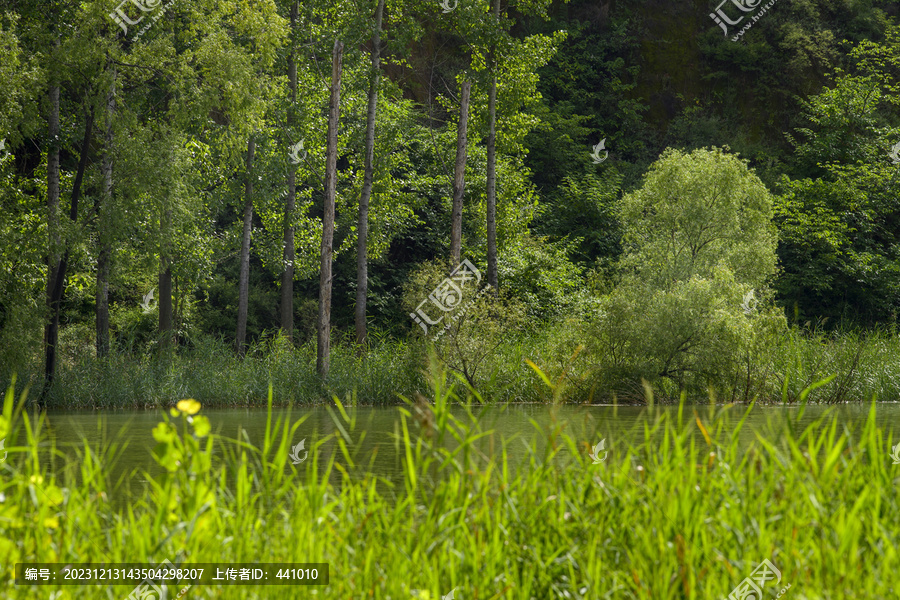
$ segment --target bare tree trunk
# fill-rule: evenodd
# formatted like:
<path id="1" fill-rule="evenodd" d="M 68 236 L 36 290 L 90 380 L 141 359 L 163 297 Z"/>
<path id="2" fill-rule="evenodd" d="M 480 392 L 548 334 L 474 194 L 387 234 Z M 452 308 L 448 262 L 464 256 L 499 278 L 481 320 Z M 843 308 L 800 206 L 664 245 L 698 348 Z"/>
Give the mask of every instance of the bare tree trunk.
<path id="1" fill-rule="evenodd" d="M 496 108 L 496 75 L 492 81 L 489 97 L 489 131 L 487 145 L 487 237 L 488 247 L 487 251 L 488 267 L 488 282 L 496 293 L 498 286 L 497 252 L 496 237 L 496 147 L 495 130 Z"/>
<path id="2" fill-rule="evenodd" d="M 328 376 L 330 363 L 330 324 L 332 277 L 332 263 L 337 173 L 336 163 L 337 159 L 337 145 L 340 104 L 340 87 L 343 44 L 336 39 L 333 51 L 333 66 L 327 139 L 324 213 L 321 252 L 319 311 L 317 327 L 317 371 L 322 380 Z"/>
<path id="3" fill-rule="evenodd" d="M 160 247 L 159 251 L 160 263 L 158 278 L 159 297 L 158 301 L 160 350 L 164 351 L 171 348 L 175 340 L 174 329 L 173 307 L 172 257 L 170 246 L 172 212 L 171 207 L 167 206 L 162 209 L 160 217 Z"/>
<path id="4" fill-rule="evenodd" d="M 236 348 L 239 355 L 243 356 L 245 352 L 245 344 L 249 295 L 249 265 L 253 209 L 253 164 L 255 149 L 255 141 L 251 133 L 248 143 L 246 159 L 246 169 L 247 175 L 245 187 L 245 198 L 243 214 L 243 229 L 240 259 L 239 292 L 239 302 L 236 332 Z"/>
<path id="5" fill-rule="evenodd" d="M 496 131 L 497 63 L 495 50 L 492 46 L 490 53 L 490 61 L 492 73 L 492 80 L 489 95 L 489 130 L 487 144 L 487 226 L 488 248 L 487 252 L 488 266 L 488 282 L 492 287 L 495 294 L 498 289 L 498 280 L 496 230 Z M 499 26 L 500 8 L 499 0 L 494 0 L 494 16 Z"/>
<path id="6" fill-rule="evenodd" d="M 295 248 L 293 218 L 296 204 L 296 189 L 295 172 L 292 167 L 288 173 L 288 190 L 284 213 L 283 228 L 283 240 L 284 244 L 283 257 L 284 267 L 281 280 L 281 295 L 280 318 L 282 332 L 289 340 L 293 341 L 293 285 L 295 266 Z M 290 100 L 291 104 L 288 110 L 288 129 L 292 130 L 297 91 L 297 67 L 294 47 L 299 9 L 299 2 L 295 0 L 291 6 L 291 48 L 288 57 L 288 69 Z"/>
<path id="7" fill-rule="evenodd" d="M 58 324 L 53 307 L 54 288 L 61 257 L 60 250 L 61 246 L 59 220 L 60 184 L 60 157 L 59 86 L 54 84 L 49 88 L 50 111 L 48 118 L 48 127 L 49 139 L 47 176 L 48 238 L 48 273 L 46 293 L 46 300 L 50 313 L 50 320 L 45 327 L 44 341 L 45 351 L 45 386 L 41 396 L 43 396 L 51 384 L 55 370 L 56 348 L 58 336 Z"/>
<path id="8" fill-rule="evenodd" d="M 454 180 L 453 185 L 453 197 L 451 219 L 450 268 L 454 268 L 461 263 L 461 243 L 462 215 L 465 180 L 465 171 L 467 147 L 467 133 L 468 111 L 471 85 L 469 81 L 464 81 L 461 86 L 461 98 Z"/>
<path id="9" fill-rule="evenodd" d="M 46 390 L 52 382 L 55 372 L 60 313 L 69 252 L 66 248 L 56 266 L 49 298 L 50 320 L 45 336 L 46 344 L 45 378 Z M 85 130 L 77 172 L 73 184 L 70 209 L 70 219 L 73 223 L 77 221 L 79 200 L 93 132 L 94 114 L 92 108 L 86 115 Z M 56 112 L 57 134 L 58 132 L 58 89 L 55 104 L 51 110 Z M 57 163 L 57 186 L 58 184 L 58 161 Z M 57 191 L 57 209 L 59 196 Z"/>
<path id="10" fill-rule="evenodd" d="M 158 304 L 159 316 L 159 330 L 161 337 L 161 347 L 165 349 L 170 347 L 174 341 L 173 328 L 172 280 L 172 274 L 169 256 L 163 255 L 160 258 L 160 270 L 158 278 L 159 296 Z"/>
<path id="11" fill-rule="evenodd" d="M 96 212 L 98 216 L 98 232 L 99 246 L 97 270 L 97 281 L 95 307 L 96 327 L 96 345 L 97 355 L 101 357 L 107 354 L 110 346 L 108 292 L 111 255 L 111 249 L 109 239 L 110 233 L 107 229 L 108 223 L 104 216 L 111 209 L 112 193 L 112 174 L 113 168 L 112 157 L 113 129 L 112 125 L 115 107 L 116 72 L 113 66 L 112 79 L 107 97 L 106 129 L 105 136 L 105 147 L 101 167 L 103 179 L 102 192 Z"/>
<path id="12" fill-rule="evenodd" d="M 99 250 L 97 269 L 97 284 L 95 304 L 96 334 L 96 349 L 98 358 L 108 355 L 110 345 L 108 292 L 111 255 L 108 245 L 104 244 Z"/>
<path id="13" fill-rule="evenodd" d="M 49 88 L 50 113 L 48 117 L 49 141 L 47 174 L 48 184 L 48 222 L 49 244 L 47 295 L 48 306 L 50 301 L 51 291 L 54 285 L 55 274 L 61 255 L 61 245 L 59 221 L 60 181 L 60 127 L 59 114 L 60 104 L 59 95 L 60 91 L 58 85 L 54 85 Z"/>
<path id="14" fill-rule="evenodd" d="M 355 311 L 355 324 L 359 354 L 364 353 L 367 340 L 366 308 L 368 287 L 367 258 L 367 245 L 369 202 L 372 193 L 374 170 L 375 123 L 377 112 L 378 91 L 380 68 L 380 52 L 382 19 L 384 0 L 379 0 L 375 15 L 375 27 L 372 40 L 373 47 L 371 56 L 372 70 L 370 81 L 368 99 L 364 176 L 360 199 L 357 230 L 358 236 L 357 261 L 357 293 Z"/>

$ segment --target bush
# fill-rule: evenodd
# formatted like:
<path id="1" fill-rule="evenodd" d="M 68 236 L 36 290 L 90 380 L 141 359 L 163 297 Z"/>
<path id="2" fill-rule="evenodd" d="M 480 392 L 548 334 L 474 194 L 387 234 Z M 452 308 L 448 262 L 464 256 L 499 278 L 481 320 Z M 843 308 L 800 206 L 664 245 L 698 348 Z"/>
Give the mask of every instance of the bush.
<path id="1" fill-rule="evenodd" d="M 486 380 L 493 380 L 496 373 L 496 364 L 493 372 L 486 375 L 481 371 L 503 343 L 510 341 L 512 332 L 524 332 L 533 321 L 527 318 L 525 305 L 506 291 L 497 296 L 487 287 L 479 289 L 473 279 L 461 285 L 461 295 L 452 293 L 444 298 L 437 298 L 442 282 L 447 280 L 449 271 L 444 261 L 433 261 L 422 265 L 413 273 L 404 289 L 404 307 L 424 325 L 415 329 L 424 339 L 433 344 L 440 360 L 449 368 L 463 375 L 471 386 L 478 387 Z"/>
<path id="2" fill-rule="evenodd" d="M 602 302 L 592 352 L 601 357 L 602 375 L 615 380 L 645 378 L 651 381 L 660 380 L 670 389 L 707 389 L 734 390 L 741 366 L 760 352 L 759 342 L 783 325 L 783 318 L 773 306 L 766 283 L 775 272 L 777 235 L 772 222 L 772 196 L 746 163 L 715 148 L 697 150 L 689 154 L 669 149 L 651 169 L 642 188 L 624 198 L 620 209 L 626 250 L 620 263 L 621 284 Z"/>

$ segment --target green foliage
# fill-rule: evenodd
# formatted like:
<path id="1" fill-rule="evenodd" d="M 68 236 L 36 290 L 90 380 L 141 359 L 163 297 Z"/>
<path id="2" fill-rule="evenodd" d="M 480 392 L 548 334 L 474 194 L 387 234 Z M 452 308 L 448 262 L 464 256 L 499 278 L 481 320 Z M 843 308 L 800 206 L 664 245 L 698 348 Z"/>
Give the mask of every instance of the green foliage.
<path id="1" fill-rule="evenodd" d="M 887 181 L 890 172 L 882 168 L 874 180 L 864 181 L 862 169 L 843 169 L 840 178 L 835 168 L 835 178 L 785 181 L 776 206 L 776 218 L 782 233 L 781 257 L 786 266 L 776 285 L 789 314 L 802 322 L 815 317 L 865 324 L 896 322 L 900 302 L 895 293 L 900 285 L 900 230 L 895 226 L 900 216 L 894 197 L 896 185 Z"/>
<path id="2" fill-rule="evenodd" d="M 514 298 L 524 306 L 529 318 L 546 322 L 559 317 L 572 310 L 576 310 L 586 299 L 583 288 L 581 269 L 569 260 L 569 245 L 560 242 L 551 243 L 544 239 L 524 236 L 513 246 L 509 247 L 498 264 L 498 270 L 503 282 L 502 290 L 509 298 Z"/>
<path id="3" fill-rule="evenodd" d="M 568 239 L 571 259 L 580 265 L 588 265 L 596 261 L 606 265 L 621 254 L 621 229 L 616 210 L 622 178 L 619 173 L 611 169 L 600 176 L 590 173 L 580 176 L 566 176 L 556 191 L 540 205 L 536 229 L 546 233 L 554 239 Z"/>
<path id="4" fill-rule="evenodd" d="M 439 342 L 441 356 L 472 381 L 504 398 L 539 398 L 521 368 L 530 343 L 546 365 L 580 378 L 570 397 L 590 398 L 591 377 L 660 378 L 669 386 L 734 388 L 738 370 L 745 393 L 773 387 L 757 358 L 780 335 L 774 301 L 802 321 L 893 324 L 900 309 L 900 176 L 887 151 L 900 141 L 900 29 L 892 3 L 803 0 L 778 4 L 736 43 L 689 5 L 656 6 L 631 0 L 610 2 L 525 0 L 503 3 L 496 19 L 491 0 L 466 1 L 444 14 L 438 2 L 388 3 L 385 20 L 369 230 L 369 320 L 388 346 L 405 348 L 397 364 L 421 366 L 408 344 L 409 322 L 402 295 L 419 303 L 444 275 L 435 258 L 447 254 L 460 81 L 472 81 L 462 236 L 466 255 L 481 265 L 486 255 L 486 112 L 491 79 L 497 76 L 497 214 L 501 300 L 481 297 Z M 281 0 L 168 4 L 140 41 L 122 36 L 105 3 L 10 3 L 0 18 L 0 140 L 0 323 L 0 367 L 38 373 L 49 261 L 56 252 L 68 251 L 61 334 L 62 390 L 70 383 L 75 404 L 141 404 L 138 381 L 159 397 L 191 382 L 148 360 L 157 343 L 158 313 L 137 306 L 165 267 L 173 271 L 176 329 L 191 369 L 197 352 L 234 369 L 233 385 L 220 378 L 229 403 L 259 397 L 259 363 L 237 367 L 209 337 L 230 335 L 234 328 L 245 152 L 248 136 L 255 138 L 249 334 L 266 349 L 276 328 L 285 225 L 295 232 L 295 343 L 310 340 L 316 312 L 331 47 L 336 38 L 345 42 L 338 158 L 333 321 L 336 339 L 353 323 L 357 207 L 362 179 L 373 1 L 301 2 L 296 28 L 289 28 L 291 3 Z M 109 294 L 115 365 L 137 369 L 122 393 L 73 373 L 79 367 L 96 378 L 110 375 L 91 354 L 99 250 L 111 248 Z M 353 368 L 368 374 L 356 382 L 380 403 L 394 400 L 387 385 L 343 347 L 341 391 L 354 387 Z M 781 184 L 773 211 L 765 185 L 715 151 L 692 151 L 699 147 L 726 145 L 740 151 L 767 185 Z M 61 156 L 61 200 L 57 215 L 47 214 L 48 157 L 58 142 Z M 285 385 L 305 398 L 320 399 L 324 389 L 278 359 Z M 46 136 L 50 84 L 61 89 L 61 131 L 58 141 Z M 80 159 L 87 160 L 77 225 L 66 218 Z M 297 207 L 284 215 L 288 173 L 296 174 Z M 780 232 L 780 277 L 774 275 L 772 215 Z M 297 63 L 297 98 L 288 95 L 287 56 Z M 609 160 L 594 165 L 589 151 L 605 139 Z M 648 172 L 644 188 L 634 186 L 665 146 L 676 147 Z M 306 153 L 298 165 L 288 159 L 288 149 L 303 139 Z M 104 193 L 104 159 L 112 158 L 112 196 Z M 592 310 L 600 315 L 591 340 L 582 332 Z M 93 115 L 94 140 L 80 148 L 89 115 Z M 47 231 L 56 216 L 62 246 Z M 601 312 L 585 290 L 605 295 Z M 531 328 L 558 334 L 560 339 L 542 340 Z M 751 291 L 755 310 L 740 309 Z"/>
<path id="5" fill-rule="evenodd" d="M 509 341 L 511 332 L 521 332 L 528 327 L 525 306 L 522 302 L 504 289 L 498 297 L 489 286 L 477 289 L 473 278 L 466 287 L 461 287 L 462 295 L 438 306 L 431 297 L 437 293 L 438 287 L 450 272 L 441 260 L 421 265 L 410 277 L 404 291 L 403 304 L 409 313 L 421 315 L 420 307 L 434 324 L 428 323 L 427 330 L 417 328 L 416 334 L 422 334 L 429 346 L 433 344 L 437 355 L 443 363 L 463 376 L 471 387 L 479 388 L 493 381 L 497 374 L 497 362 L 490 359 L 504 342 Z"/>
<path id="6" fill-rule="evenodd" d="M 889 149 L 900 141 L 897 92 L 900 85 L 900 26 L 889 29 L 883 44 L 860 43 L 851 50 L 852 69 L 835 71 L 836 83 L 804 103 L 806 124 L 790 137 L 798 151 L 798 178 L 781 180 L 781 194 L 776 205 L 776 221 L 783 234 L 779 251 L 785 273 L 776 283 L 776 288 L 789 313 L 802 321 L 819 317 L 865 325 L 896 322 L 900 301 L 895 292 L 900 284 L 900 208 L 896 202 L 900 182 L 897 167 L 889 163 Z"/>
<path id="7" fill-rule="evenodd" d="M 621 263 L 621 283 L 603 303 L 593 352 L 619 377 L 630 374 L 632 378 L 667 379 L 680 388 L 732 388 L 739 362 L 747 360 L 755 337 L 780 322 L 765 286 L 775 271 L 776 232 L 772 223 L 772 196 L 742 160 L 715 148 L 686 153 L 669 149 L 651 169 L 642 188 L 622 199 L 621 211 L 625 248 Z"/>
<path id="8" fill-rule="evenodd" d="M 5 158 L 12 150 L 20 135 L 16 130 L 25 118 L 25 108 L 23 104 L 29 87 L 33 85 L 37 76 L 32 61 L 24 55 L 17 34 L 18 17 L 15 13 L 7 12 L 0 16 L 0 81 L 3 81 L 4 92 L 0 98 L 0 140 L 5 140 L 5 149 L 0 150 L 0 159 Z"/>
<path id="9" fill-rule="evenodd" d="M 14 157 L 0 153 L 0 272 L 0 370 L 14 369 L 29 363 L 39 352 L 42 330 L 33 326 L 44 319 L 43 293 L 45 288 L 46 266 L 44 262 L 47 230 L 44 215 L 46 209 L 35 196 L 42 188 L 40 181 L 35 178 L 22 176 L 14 172 Z"/>
<path id="10" fill-rule="evenodd" d="M 772 224 L 772 196 L 746 163 L 718 148 L 710 148 L 687 153 L 668 149 L 651 168 L 642 188 L 623 198 L 621 212 L 625 251 L 622 261 L 623 271 L 646 283 L 663 289 L 696 275 L 711 278 L 716 267 L 724 267 L 732 272 L 737 282 L 753 287 L 762 286 L 775 270 L 776 229 Z"/>

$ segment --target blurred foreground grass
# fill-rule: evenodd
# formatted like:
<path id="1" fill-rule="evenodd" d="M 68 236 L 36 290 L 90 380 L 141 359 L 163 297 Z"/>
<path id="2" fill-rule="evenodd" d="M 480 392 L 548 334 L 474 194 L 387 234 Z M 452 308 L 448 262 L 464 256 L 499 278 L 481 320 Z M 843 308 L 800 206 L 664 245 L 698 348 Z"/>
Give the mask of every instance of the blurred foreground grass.
<path id="1" fill-rule="evenodd" d="M 156 457 L 166 472 L 161 478 L 142 473 L 125 482 L 110 482 L 108 465 L 115 457 L 103 449 L 85 447 L 61 476 L 52 475 L 42 460 L 42 418 L 23 412 L 24 400 L 7 391 L 0 434 L 9 453 L 0 466 L 0 598 L 123 599 L 134 585 L 34 586 L 12 584 L 15 562 L 142 562 L 146 563 L 323 562 L 330 564 L 330 584 L 316 587 L 194 585 L 184 598 L 264 598 L 381 599 L 440 598 L 455 589 L 454 599 L 724 599 L 766 558 L 781 572 L 781 580 L 764 585 L 764 597 L 775 597 L 785 586 L 787 599 L 897 599 L 900 502 L 896 493 L 900 466 L 891 463 L 891 437 L 878 426 L 874 402 L 867 423 L 855 428 L 827 416 L 774 440 L 758 434 L 750 447 L 739 447 L 738 436 L 746 415 L 744 407 L 712 406 L 702 414 L 660 413 L 645 420 L 642 442 L 609 445 L 597 464 L 587 454 L 598 440 L 568 438 L 559 425 L 536 429 L 529 460 L 513 471 L 502 448 L 493 462 L 478 450 L 479 440 L 491 434 L 478 426 L 479 397 L 469 391 L 466 419 L 454 418 L 448 407 L 459 400 L 445 373 L 433 366 L 431 399 L 411 399 L 403 408 L 395 442 L 403 450 L 405 479 L 398 486 L 369 474 L 358 444 L 363 435 L 353 409 L 334 401 L 335 451 L 327 461 L 290 462 L 291 438 L 303 420 L 269 420 L 263 447 L 212 436 L 198 403 L 182 402 L 155 427 Z M 129 487 L 132 501 L 117 509 L 109 498 Z M 321 438 L 306 447 L 312 458 L 329 438 Z"/>

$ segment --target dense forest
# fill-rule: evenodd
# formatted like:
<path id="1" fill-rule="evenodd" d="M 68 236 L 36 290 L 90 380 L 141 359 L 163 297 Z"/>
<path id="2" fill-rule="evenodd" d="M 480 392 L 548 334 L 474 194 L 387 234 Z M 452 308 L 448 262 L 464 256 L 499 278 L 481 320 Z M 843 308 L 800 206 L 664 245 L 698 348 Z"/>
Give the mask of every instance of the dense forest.
<path id="1" fill-rule="evenodd" d="M 378 402 L 418 389 L 429 352 L 470 386 L 501 398 L 561 397 L 578 400 L 643 397 L 642 379 L 672 397 L 684 390 L 733 398 L 790 397 L 817 379 L 835 375 L 820 400 L 899 397 L 897 315 L 900 305 L 900 2 L 889 0 L 688 2 L 502 0 L 238 0 L 100 0 L 87 2 L 0 0 L 0 203 L 0 377 L 39 388 L 50 405 L 152 404 L 167 394 L 190 394 L 205 401 L 257 402 L 272 381 L 279 399 L 316 399 L 327 393 L 358 393 L 361 400 Z"/>

